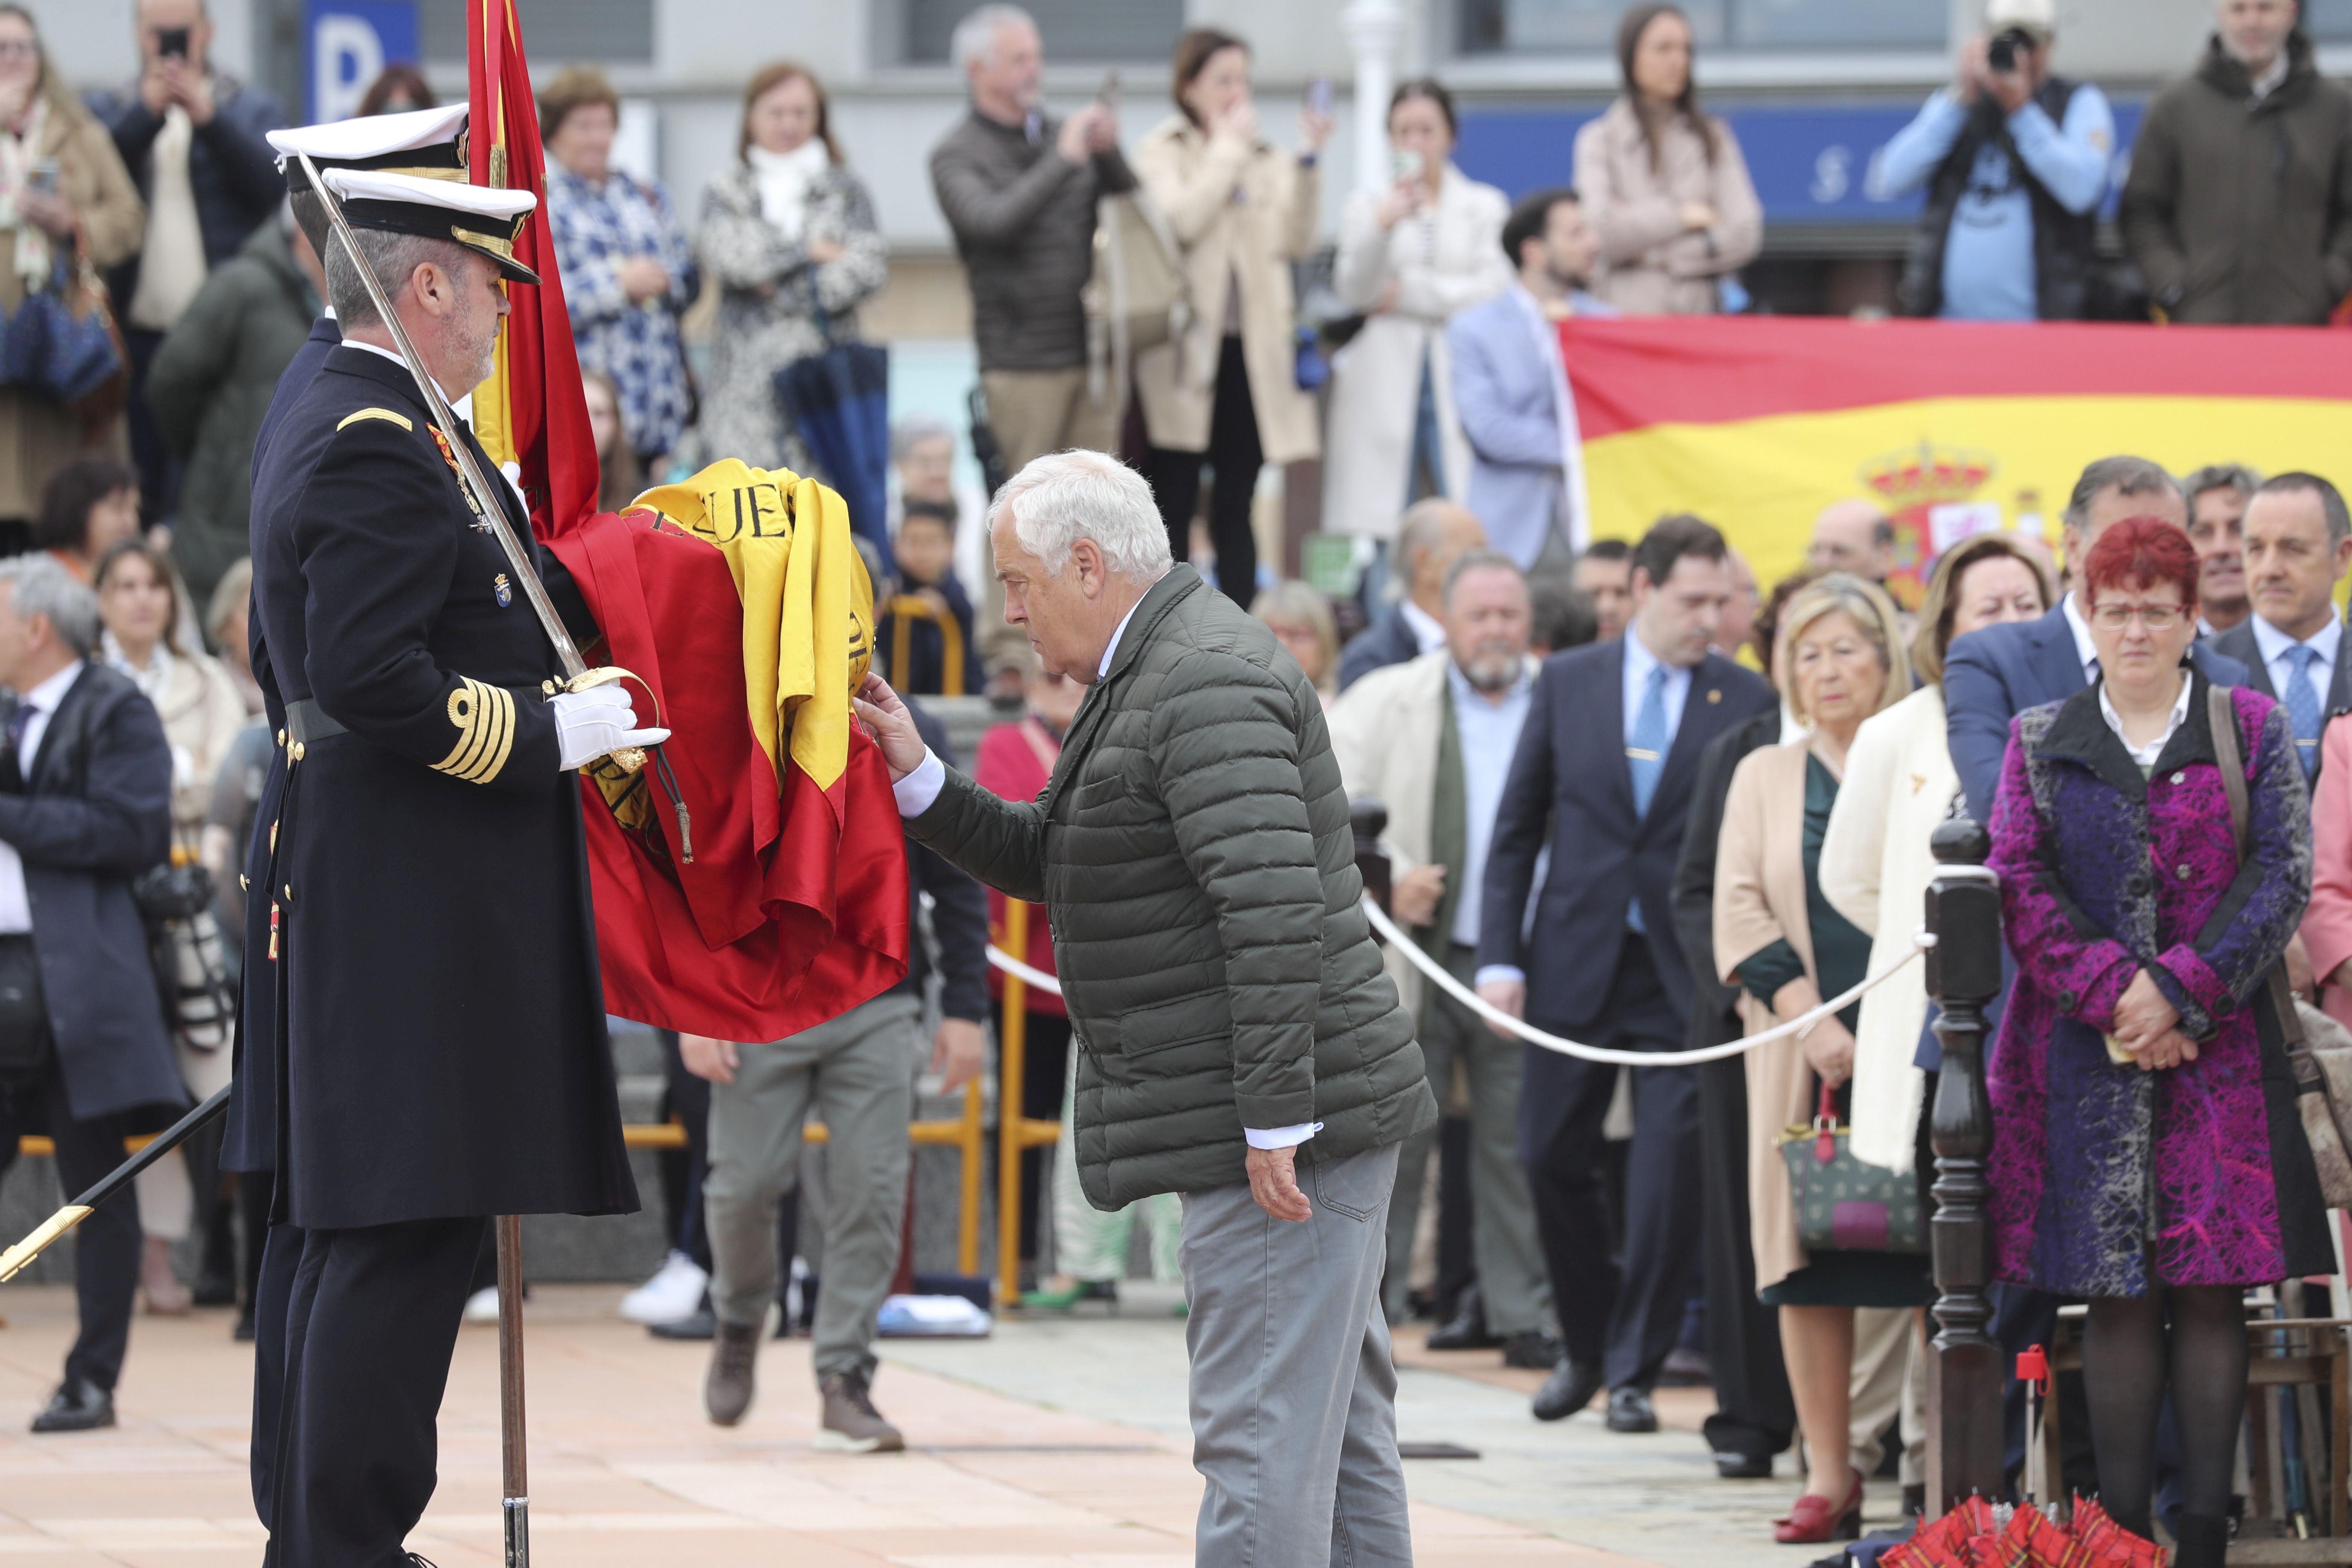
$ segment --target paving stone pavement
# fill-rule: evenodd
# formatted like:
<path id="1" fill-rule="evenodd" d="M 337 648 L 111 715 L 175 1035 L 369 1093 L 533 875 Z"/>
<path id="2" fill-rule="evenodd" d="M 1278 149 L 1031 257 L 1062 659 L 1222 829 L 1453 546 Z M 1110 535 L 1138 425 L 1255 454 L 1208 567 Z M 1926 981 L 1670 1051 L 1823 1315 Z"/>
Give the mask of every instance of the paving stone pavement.
<path id="1" fill-rule="evenodd" d="M 530 1351 L 534 1556 L 544 1568 L 601 1568 L 689 1562 L 710 1568 L 782 1563 L 810 1568 L 1188 1568 L 1200 1485 L 1187 1460 L 1182 1330 L 1166 1289 L 1137 1285 L 1118 1318 L 1010 1321 L 984 1342 L 886 1342 L 877 1401 L 910 1437 L 907 1456 L 851 1458 L 812 1451 L 816 1412 L 805 1341 L 772 1343 L 762 1357 L 761 1399 L 740 1428 L 712 1428 L 698 1409 L 706 1346 L 660 1342 L 614 1317 L 618 1286 L 539 1286 L 533 1292 Z M 53 1387 L 73 1323 L 70 1291 L 51 1283 L 0 1289 L 0 1561 L 58 1568 L 226 1568 L 257 1563 L 261 1544 L 245 1476 L 251 1354 L 230 1342 L 226 1312 L 136 1322 L 114 1432 L 33 1438 L 23 1426 Z M 1400 1407 L 1404 1438 L 1476 1447 L 1481 1459 L 1410 1462 L 1417 1562 L 1428 1568 L 1715 1568 L 1716 1564 L 1806 1563 L 1812 1552 L 1770 1546 L 1768 1525 L 1796 1483 L 1718 1483 L 1691 1430 L 1613 1439 L 1589 1415 L 1545 1427 L 1526 1416 L 1523 1375 L 1493 1369 L 1493 1357 L 1433 1358 L 1403 1345 Z M 411 1546 L 444 1568 L 487 1566 L 499 1561 L 495 1334 L 475 1328 L 463 1333 L 442 1414 L 442 1485 Z M 1668 1421 L 1692 1428 L 1709 1402 L 1701 1390 L 1664 1401 Z"/>

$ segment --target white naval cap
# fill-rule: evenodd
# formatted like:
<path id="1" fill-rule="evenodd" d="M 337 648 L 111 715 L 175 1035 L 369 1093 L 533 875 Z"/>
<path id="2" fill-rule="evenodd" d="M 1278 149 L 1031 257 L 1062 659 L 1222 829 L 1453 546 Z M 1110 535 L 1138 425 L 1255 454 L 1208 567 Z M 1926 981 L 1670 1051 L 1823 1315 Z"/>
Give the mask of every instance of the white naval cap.
<path id="1" fill-rule="evenodd" d="M 373 169 L 446 181 L 466 180 L 467 163 L 465 137 L 469 111 L 467 102 L 442 107 L 267 132 L 267 140 L 277 153 L 290 193 L 300 194 L 310 188 L 296 153 L 307 153 L 323 173 L 334 168 Z"/>
<path id="2" fill-rule="evenodd" d="M 537 202 L 530 191 L 478 186 L 468 183 L 374 170 L 341 168 L 321 171 L 323 181 L 341 201 L 345 216 L 352 226 L 453 240 L 494 260 L 504 276 L 514 281 L 536 284 L 539 277 L 515 258 L 514 242 Z"/>

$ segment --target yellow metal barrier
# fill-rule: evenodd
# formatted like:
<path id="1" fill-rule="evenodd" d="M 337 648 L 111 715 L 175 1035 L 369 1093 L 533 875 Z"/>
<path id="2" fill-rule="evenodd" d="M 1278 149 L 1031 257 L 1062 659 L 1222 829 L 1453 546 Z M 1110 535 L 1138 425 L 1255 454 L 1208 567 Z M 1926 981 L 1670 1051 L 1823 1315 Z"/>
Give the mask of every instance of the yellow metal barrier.
<path id="1" fill-rule="evenodd" d="M 1003 1306 L 1016 1307 L 1019 1302 L 1019 1217 L 1022 1212 L 1021 1153 L 1029 1148 L 1055 1144 L 1060 1137 L 1060 1121 L 1029 1118 L 1021 1112 L 1025 1060 L 1026 983 L 1008 973 L 1003 978 L 999 1059 L 999 1274 L 995 1297 Z M 1034 907 L 1024 901 L 1007 899 L 1000 948 L 1026 963 L 1029 950 L 1029 923 Z"/>
<path id="2" fill-rule="evenodd" d="M 911 595 L 899 595 L 886 600 L 881 614 L 894 618 L 890 673 L 894 681 L 904 680 L 910 656 L 912 622 L 919 619 L 929 622 L 940 629 L 943 648 L 941 678 L 942 696 L 965 696 L 964 676 L 965 651 L 961 628 L 953 615 L 940 612 L 925 600 Z"/>

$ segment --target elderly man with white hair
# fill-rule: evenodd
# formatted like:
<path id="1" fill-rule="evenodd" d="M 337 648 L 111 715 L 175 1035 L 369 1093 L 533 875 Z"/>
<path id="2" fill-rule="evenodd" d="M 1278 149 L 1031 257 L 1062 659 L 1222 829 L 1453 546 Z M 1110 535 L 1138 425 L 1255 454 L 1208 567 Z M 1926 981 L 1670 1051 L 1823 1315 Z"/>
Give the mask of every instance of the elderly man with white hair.
<path id="1" fill-rule="evenodd" d="M 1395 1380 L 1379 1297 L 1386 1215 L 1402 1142 L 1436 1121 L 1422 1055 L 1362 913 L 1347 799 L 1315 689 L 1269 631 L 1171 558 L 1149 486 L 1110 456 L 1075 450 L 1032 461 L 997 496 L 989 526 L 1008 620 L 1023 627 L 1045 668 L 1092 687 L 1038 800 L 1007 803 L 939 762 L 887 683 L 869 678 L 857 710 L 879 738 L 911 837 L 1009 896 L 1046 903 L 1078 1055 L 1075 1121 L 1081 1186 L 1098 1208 L 1171 1190 L 1181 1194 L 1195 1466 L 1207 1480 L 1195 1547 L 1199 1563 L 1404 1565 L 1412 1560 L 1392 1413 Z"/>

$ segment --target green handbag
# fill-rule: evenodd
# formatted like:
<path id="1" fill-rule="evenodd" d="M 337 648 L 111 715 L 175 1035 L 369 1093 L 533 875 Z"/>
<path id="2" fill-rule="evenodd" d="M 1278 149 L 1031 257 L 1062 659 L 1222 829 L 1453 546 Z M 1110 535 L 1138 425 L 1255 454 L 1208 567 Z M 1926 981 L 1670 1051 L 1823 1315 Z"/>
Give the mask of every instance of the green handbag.
<path id="1" fill-rule="evenodd" d="M 1916 1176 L 1862 1162 L 1850 1150 L 1850 1128 L 1837 1123 L 1832 1090 L 1824 1083 L 1814 1122 L 1790 1127 L 1776 1141 L 1788 1172 L 1801 1244 L 1807 1252 L 1846 1251 L 1921 1254 L 1927 1250 L 1925 1219 Z"/>

